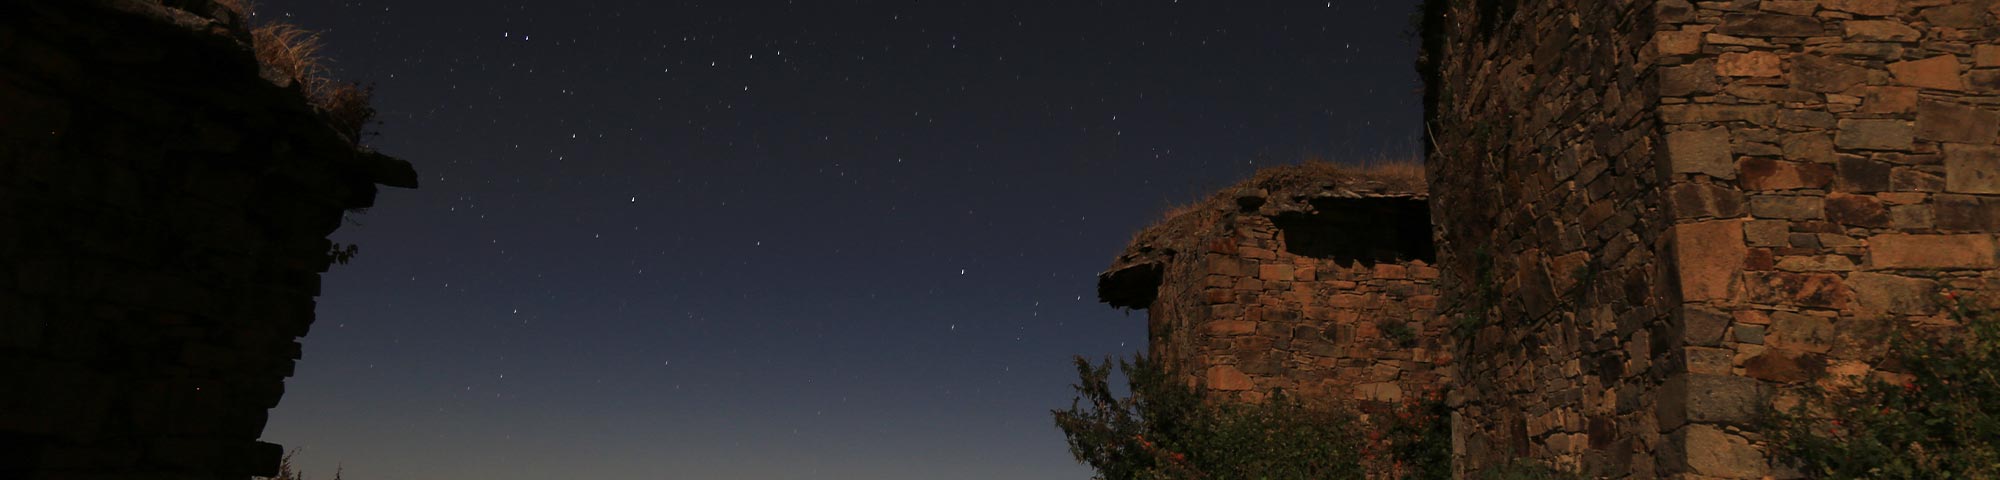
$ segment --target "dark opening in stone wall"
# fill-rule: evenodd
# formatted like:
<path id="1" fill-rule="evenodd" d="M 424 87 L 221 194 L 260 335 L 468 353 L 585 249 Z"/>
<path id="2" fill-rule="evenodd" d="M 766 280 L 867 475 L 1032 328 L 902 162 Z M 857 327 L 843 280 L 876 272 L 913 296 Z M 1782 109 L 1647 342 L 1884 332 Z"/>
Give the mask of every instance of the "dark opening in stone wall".
<path id="1" fill-rule="evenodd" d="M 1428 204 L 1424 199 L 1407 197 L 1377 197 L 1373 198 L 1326 198 L 1312 200 L 1313 212 L 1286 212 L 1271 219 L 1283 237 L 1286 250 L 1296 255 L 1333 260 L 1346 265 L 1356 261 L 1367 263 L 1419 260 L 1435 264 L 1435 249 L 1432 237 Z"/>

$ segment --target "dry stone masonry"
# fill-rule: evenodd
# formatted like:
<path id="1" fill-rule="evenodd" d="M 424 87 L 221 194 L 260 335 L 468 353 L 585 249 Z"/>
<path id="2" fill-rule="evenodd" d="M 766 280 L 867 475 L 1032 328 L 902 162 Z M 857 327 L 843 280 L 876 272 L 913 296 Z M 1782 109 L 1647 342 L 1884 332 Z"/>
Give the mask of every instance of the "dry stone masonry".
<path id="1" fill-rule="evenodd" d="M 1438 299 L 1425 191 L 1420 179 L 1349 173 L 1324 165 L 1277 168 L 1182 211 L 1141 233 L 1100 282 L 1100 299 L 1115 306 L 1148 310 L 1153 354 L 1203 390 L 1243 401 L 1259 401 L 1279 389 L 1302 398 L 1395 401 L 1442 385 L 1440 366 L 1451 359 L 1439 341 L 1443 326 L 1431 312 Z"/>
<path id="2" fill-rule="evenodd" d="M 295 86 L 262 78 L 239 13 L 204 0 L 81 0 L 8 3 L 0 17 L 0 230 L 0 479 L 239 479 L 275 471 L 281 447 L 258 441 L 269 409 L 277 404 L 313 316 L 320 276 L 330 263 L 327 235 L 341 224 L 344 211 L 371 206 L 379 184 L 414 188 L 417 179 L 407 163 L 357 148 L 314 113 Z"/>
<path id="3" fill-rule="evenodd" d="M 1141 233 L 1100 280 L 1100 298 L 1115 306 L 1148 309 L 1153 352 L 1191 382 L 1223 398 L 1252 401 L 1280 388 L 1317 398 L 1387 400 L 1415 389 L 1449 389 L 1456 470 L 1463 474 L 1527 458 L 1598 478 L 1752 479 L 1801 476 L 1770 459 L 1757 416 L 1768 407 L 1790 405 L 1796 386 L 1894 372 L 1883 368 L 1884 339 L 1893 327 L 1949 328 L 1935 297 L 1945 291 L 2000 305 L 2000 0 L 1622 0 L 1594 2 L 1539 0 L 1430 0 L 1423 15 L 1428 185 L 1369 188 L 1383 182 L 1316 169 L 1268 172 Z M 1396 201 L 1427 200 L 1429 226 L 1350 229 L 1350 218 L 1413 219 Z M 1391 339 L 1385 325 L 1409 325 L 1410 341 Z M 1392 233 L 1427 228 L 1431 239 Z"/>
<path id="4" fill-rule="evenodd" d="M 1944 289 L 1989 298 L 2000 289 L 2000 202 L 2000 62 L 2000 4 L 1990 0 L 1805 0 L 1564 2 L 1484 0 L 1433 2 L 1428 57 L 1430 125 L 1438 146 L 1429 159 L 1446 299 L 1476 298 L 1484 281 L 1499 285 L 1501 302 L 1446 301 L 1440 315 L 1482 317 L 1486 327 L 1460 344 L 1457 430 L 1462 467 L 1477 468 L 1512 457 L 1531 457 L 1604 477 L 1749 478 L 1797 476 L 1768 460 L 1755 417 L 1763 407 L 1786 402 L 1788 387 L 1829 377 L 1873 374 L 1891 324 L 1943 324 L 1932 297 Z"/>

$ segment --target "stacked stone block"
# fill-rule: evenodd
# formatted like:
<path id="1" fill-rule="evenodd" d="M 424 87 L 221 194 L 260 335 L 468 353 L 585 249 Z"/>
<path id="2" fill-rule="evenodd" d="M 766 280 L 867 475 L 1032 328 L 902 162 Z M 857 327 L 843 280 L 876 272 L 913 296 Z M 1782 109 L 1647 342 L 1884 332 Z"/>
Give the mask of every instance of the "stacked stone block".
<path id="1" fill-rule="evenodd" d="M 1725 3 L 1660 1 L 1656 39 L 1662 124 L 1675 269 L 1684 306 L 1679 312 L 1685 358 L 1668 383 L 1674 402 L 1662 404 L 1661 425 L 1681 461 L 1670 472 L 1709 479 L 1796 475 L 1763 459 L 1766 440 L 1754 426 L 1758 407 L 1788 402 L 1787 386 L 1875 373 L 1892 326 L 1945 324 L 1934 297 L 1945 289 L 1981 296 L 2000 290 L 2000 263 L 1995 234 L 2000 232 L 2000 39 L 2000 3 L 1989 1 L 1915 0 L 1765 1 Z"/>
<path id="2" fill-rule="evenodd" d="M 1317 193 L 1341 189 L 1342 178 L 1329 176 L 1304 191 L 1234 190 L 1242 195 L 1221 195 L 1142 235 L 1106 276 L 1100 295 L 1111 304 L 1148 310 L 1152 354 L 1188 382 L 1219 398 L 1259 402 L 1278 389 L 1306 401 L 1328 400 L 1399 401 L 1443 385 L 1438 366 L 1450 361 L 1442 343 L 1443 325 L 1432 312 L 1438 298 L 1432 285 L 1439 271 L 1420 259 L 1389 261 L 1300 254 L 1274 217 L 1313 210 L 1310 199 Z M 1421 194 L 1371 194 L 1366 198 L 1409 204 L 1421 216 Z"/>
<path id="3" fill-rule="evenodd" d="M 357 149 L 312 111 L 298 90 L 262 78 L 237 12 L 202 1 L 173 2 L 178 8 L 141 0 L 93 0 L 13 4 L 0 19 L 0 232 L 0 479 L 237 479 L 274 472 L 281 448 L 258 441 L 269 409 L 277 404 L 314 314 L 321 273 L 330 265 L 328 234 L 341 225 L 344 211 L 371 206 L 378 183 L 414 187 L 416 178 L 406 163 Z"/>
<path id="4" fill-rule="evenodd" d="M 1427 128 L 1435 143 L 1427 164 L 1442 276 L 1440 316 L 1453 323 L 1457 371 L 1452 390 L 1454 448 L 1460 472 L 1485 470 L 1523 457 L 1601 477 L 1653 477 L 1663 468 L 1658 453 L 1665 440 L 1656 415 L 1661 387 L 1678 356 L 1671 321 L 1674 308 L 1662 256 L 1670 219 L 1662 209 L 1663 179 L 1656 162 L 1658 113 L 1653 62 L 1654 26 L 1652 1 L 1436 1 L 1427 3 L 1425 56 Z"/>
<path id="5" fill-rule="evenodd" d="M 1750 478 L 1797 476 L 1771 461 L 1755 418 L 1764 408 L 1789 403 L 1788 389 L 1809 382 L 1877 374 L 1885 336 L 1896 325 L 1948 326 L 1932 297 L 1944 289 L 1989 300 L 2000 287 L 2000 64 L 2000 6 L 1989 0 L 1808 0 L 1572 2 L 1475 0 L 1430 2 L 1426 51 L 1433 204 L 1440 232 L 1443 315 L 1486 327 L 1460 343 L 1456 430 L 1461 468 L 1478 469 L 1512 457 L 1531 457 L 1601 477 Z"/>

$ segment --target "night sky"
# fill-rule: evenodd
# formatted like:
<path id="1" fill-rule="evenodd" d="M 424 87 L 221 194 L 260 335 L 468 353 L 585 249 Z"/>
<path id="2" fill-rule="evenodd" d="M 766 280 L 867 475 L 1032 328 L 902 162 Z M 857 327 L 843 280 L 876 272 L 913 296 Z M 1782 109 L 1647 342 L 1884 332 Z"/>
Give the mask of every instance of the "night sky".
<path id="1" fill-rule="evenodd" d="M 263 0 L 258 15 L 321 30 L 339 77 L 375 83 L 381 123 L 371 146 L 417 165 L 422 189 L 385 189 L 373 210 L 354 216 L 333 240 L 360 245 L 359 257 L 327 274 L 316 325 L 264 439 L 296 448 L 310 475 L 330 478 L 335 464 L 351 479 L 962 479 L 1085 478 L 1048 414 L 1073 398 L 1071 356 L 1125 355 L 1144 348 L 1144 312 L 1123 313 L 1095 302 L 1094 279 L 1133 234 L 1172 205 L 1193 201 L 1262 167 L 1316 154 L 1347 161 L 1407 157 L 1418 148 L 1420 104 L 1408 18 L 1417 0 L 1302 2 L 1222 0 L 1079 1 L 383 1 Z"/>

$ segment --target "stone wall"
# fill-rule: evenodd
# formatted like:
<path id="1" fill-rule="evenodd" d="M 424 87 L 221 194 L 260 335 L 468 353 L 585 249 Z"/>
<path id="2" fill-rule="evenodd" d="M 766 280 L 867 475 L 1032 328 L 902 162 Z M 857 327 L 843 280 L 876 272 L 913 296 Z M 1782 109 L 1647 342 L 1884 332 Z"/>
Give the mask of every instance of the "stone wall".
<path id="1" fill-rule="evenodd" d="M 330 265 L 328 234 L 342 224 L 343 212 L 372 205 L 377 183 L 415 187 L 409 164 L 358 149 L 314 113 L 298 90 L 262 78 L 237 13 L 202 1 L 95 0 L 11 3 L 0 17 L 0 232 L 0 443 L 0 478 L 237 479 L 274 472 L 281 447 L 258 441 L 269 409 L 278 402 L 313 316 L 320 276 Z"/>
<path id="2" fill-rule="evenodd" d="M 1667 470 L 1727 479 L 1795 474 L 1765 464 L 1752 414 L 1759 406 L 1784 401 L 1786 387 L 1824 377 L 1869 374 L 1880 359 L 1882 342 L 1892 324 L 1944 324 L 1933 297 L 1945 288 L 1985 296 L 2000 290 L 2000 118 L 2000 3 L 1988 0 L 1763 1 L 1722 3 L 1661 1 L 1655 43 L 1660 57 L 1660 110 L 1679 284 L 1685 365 L 1670 378 L 1660 426 L 1682 461 Z"/>
<path id="3" fill-rule="evenodd" d="M 1660 208 L 1662 179 L 1656 164 L 1652 1 L 1577 2 L 1480 0 L 1430 2 L 1426 51 L 1428 125 L 1436 146 L 1427 159 L 1442 277 L 1440 315 L 1454 323 L 1460 382 L 1452 386 L 1454 445 L 1461 471 L 1481 470 L 1524 457 L 1605 477 L 1653 477 L 1659 460 L 1653 455 L 1663 440 L 1656 417 L 1657 393 L 1677 355 L 1671 341 L 1669 283 L 1662 280 L 1661 253 L 1669 220 Z"/>
<path id="4" fill-rule="evenodd" d="M 1100 283 L 1100 298 L 1113 305 L 1148 310 L 1152 353 L 1174 372 L 1218 398 L 1257 402 L 1279 388 L 1299 398 L 1393 401 L 1443 384 L 1437 365 L 1449 361 L 1441 346 L 1443 326 L 1431 312 L 1437 298 L 1432 286 L 1439 272 L 1427 263 L 1430 236 L 1422 193 L 1392 189 L 1391 184 L 1342 174 L 1334 170 L 1294 167 L 1265 172 L 1140 234 Z"/>
<path id="5" fill-rule="evenodd" d="M 1756 0 L 1690 3 L 1680 0 L 1593 2 L 1435 0 L 1429 3 L 1425 60 L 1433 208 L 1440 233 L 1442 314 L 1462 325 L 1454 426 L 1462 469 L 1477 469 L 1516 457 L 1533 458 L 1601 477 L 1748 478 L 1797 476 L 1768 460 L 1753 417 L 1763 406 L 1787 402 L 1786 387 L 1839 375 L 1869 375 L 1882 352 L 1880 340 L 1894 323 L 1944 324 L 1930 297 L 1945 288 L 1991 299 L 2000 284 L 2000 77 L 2000 7 L 1992 0 Z"/>

